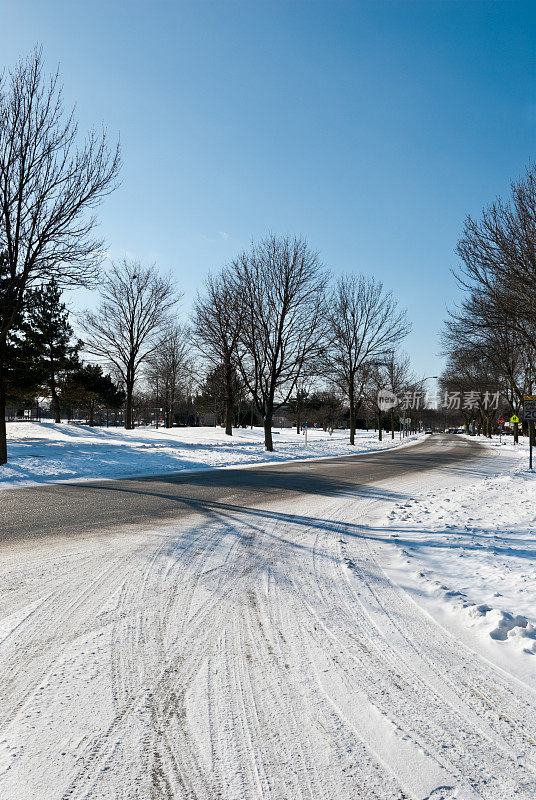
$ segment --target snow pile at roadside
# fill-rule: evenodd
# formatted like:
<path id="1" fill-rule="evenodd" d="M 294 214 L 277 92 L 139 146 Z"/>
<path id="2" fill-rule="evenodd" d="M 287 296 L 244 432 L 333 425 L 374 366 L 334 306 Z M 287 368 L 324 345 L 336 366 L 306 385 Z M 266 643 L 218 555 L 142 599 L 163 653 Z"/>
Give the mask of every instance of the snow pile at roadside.
<path id="1" fill-rule="evenodd" d="M 472 465 L 462 478 L 458 477 L 448 488 L 433 487 L 396 505 L 383 522 L 390 529 L 390 538 L 399 548 L 400 569 L 397 580 L 412 592 L 417 600 L 443 606 L 463 626 L 495 647 L 508 645 L 508 653 L 536 654 L 536 473 L 528 470 L 528 447 L 525 441 L 516 447 L 493 440 L 486 442 L 489 456 L 477 466 Z"/>
<path id="2" fill-rule="evenodd" d="M 374 432 L 357 431 L 355 447 L 349 446 L 347 430 L 334 432 L 332 436 L 320 430 L 309 429 L 307 447 L 304 435 L 297 435 L 295 429 L 273 429 L 275 453 L 265 452 L 262 429 L 234 429 L 232 437 L 227 437 L 221 428 L 202 427 L 163 429 L 143 428 L 127 431 L 121 428 L 100 428 L 62 423 L 8 423 L 8 464 L 0 467 L 0 488 L 70 480 L 82 480 L 150 475 L 187 470 L 196 470 L 356 454 L 390 448 L 401 443 L 399 439 L 392 440 L 387 434 L 381 443 Z"/>

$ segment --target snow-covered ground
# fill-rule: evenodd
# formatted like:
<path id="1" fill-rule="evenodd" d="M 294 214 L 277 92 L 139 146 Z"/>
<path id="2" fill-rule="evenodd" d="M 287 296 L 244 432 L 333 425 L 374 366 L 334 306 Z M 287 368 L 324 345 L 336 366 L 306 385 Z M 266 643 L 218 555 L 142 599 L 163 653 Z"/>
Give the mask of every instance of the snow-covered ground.
<path id="1" fill-rule="evenodd" d="M 394 440 L 387 434 L 381 443 L 374 432 L 357 431 L 355 447 L 349 445 L 347 431 L 336 431 L 331 436 L 321 430 L 309 429 L 307 447 L 304 435 L 297 435 L 296 429 L 274 429 L 273 434 L 275 452 L 269 454 L 264 448 L 262 429 L 235 429 L 231 438 L 221 428 L 199 427 L 166 429 L 140 428 L 130 431 L 119 428 L 92 427 L 62 423 L 16 423 L 8 423 L 8 464 L 0 467 L 0 489 L 39 483 L 162 474 L 173 471 L 192 470 L 356 454 L 401 445 L 397 434 Z"/>
<path id="2" fill-rule="evenodd" d="M 459 461 L 430 472 L 408 472 L 370 485 L 350 484 L 342 494 L 304 496 L 291 503 L 261 497 L 249 508 L 211 502 L 209 509 L 168 525 L 0 544 L 0 800 L 302 800 L 533 800 L 536 796 L 536 660 L 526 626 L 518 619 L 516 637 L 490 638 L 500 619 L 484 629 L 474 622 L 492 613 L 463 609 L 466 599 L 474 610 L 493 597 L 493 607 L 535 619 L 531 607 L 533 563 L 534 483 L 521 454 L 492 443 L 479 461 Z M 445 452 L 456 445 L 446 440 L 441 445 Z"/>
<path id="3" fill-rule="evenodd" d="M 481 650 L 490 658 L 521 676 L 536 676 L 536 658 L 536 472 L 529 471 L 528 444 L 525 438 L 515 447 L 511 438 L 487 440 L 481 437 L 480 441 L 488 448 L 488 457 L 469 470 L 445 476 L 437 475 L 395 505 L 383 521 L 388 536 L 397 546 L 397 556 L 392 563 L 391 575 L 402 585 L 443 624 L 464 640 Z"/>

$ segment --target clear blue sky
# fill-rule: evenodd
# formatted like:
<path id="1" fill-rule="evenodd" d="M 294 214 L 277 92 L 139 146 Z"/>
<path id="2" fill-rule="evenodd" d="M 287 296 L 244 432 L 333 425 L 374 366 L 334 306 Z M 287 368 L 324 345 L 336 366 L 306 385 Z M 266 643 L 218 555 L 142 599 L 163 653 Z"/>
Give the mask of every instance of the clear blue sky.
<path id="1" fill-rule="evenodd" d="M 511 178 L 519 176 L 535 154 L 536 94 L 536 2 L 379 2 L 315 2 L 137 1 L 79 2 L 0 0 L 0 52 L 6 65 L 41 42 L 51 69 L 59 65 L 67 101 L 77 103 L 80 126 L 104 123 L 112 135 L 120 132 L 124 164 L 121 188 L 101 207 L 101 228 L 114 257 L 126 251 L 173 271 L 185 294 L 184 313 L 204 275 L 227 261 L 251 240 L 271 231 L 303 234 L 335 273 L 355 270 L 376 275 L 407 307 L 415 329 L 405 345 L 419 374 L 434 374 L 439 368 L 437 337 L 446 308 L 458 296 L 450 270 L 456 263 L 454 250 L 464 217 L 507 190 Z M 73 304 L 94 302 L 93 297 L 76 297 Z"/>

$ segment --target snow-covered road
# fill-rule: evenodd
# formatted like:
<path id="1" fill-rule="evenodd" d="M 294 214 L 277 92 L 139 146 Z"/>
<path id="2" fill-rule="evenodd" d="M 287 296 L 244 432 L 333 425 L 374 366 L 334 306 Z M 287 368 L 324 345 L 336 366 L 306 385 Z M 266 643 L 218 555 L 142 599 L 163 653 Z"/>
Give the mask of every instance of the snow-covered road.
<path id="1" fill-rule="evenodd" d="M 5 545 L 1 554 L 0 660 L 1 664 L 0 800 L 134 800 L 165 800 L 169 798 L 311 800 L 333 799 L 532 800 L 536 795 L 536 692 L 452 637 L 381 569 L 390 545 L 382 521 L 393 505 L 412 495 L 425 480 L 439 485 L 449 480 L 450 467 L 433 470 L 433 449 L 426 456 L 427 473 L 413 471 L 333 496 L 311 495 L 289 502 L 269 500 L 239 511 L 226 505 L 156 530 L 129 530 Z"/>

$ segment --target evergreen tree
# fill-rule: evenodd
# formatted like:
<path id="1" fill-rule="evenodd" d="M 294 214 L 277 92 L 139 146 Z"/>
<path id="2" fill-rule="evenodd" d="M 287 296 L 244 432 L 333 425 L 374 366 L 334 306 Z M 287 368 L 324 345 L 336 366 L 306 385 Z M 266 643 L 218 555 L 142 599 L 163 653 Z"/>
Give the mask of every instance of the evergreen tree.
<path id="1" fill-rule="evenodd" d="M 67 375 L 80 368 L 79 353 L 81 342 L 72 343 L 73 330 L 69 322 L 67 306 L 61 301 L 61 290 L 54 279 L 50 282 L 29 292 L 20 329 L 21 340 L 18 345 L 16 354 L 15 371 L 25 373 L 29 382 L 39 386 L 42 391 L 50 396 L 51 408 L 56 423 L 60 423 L 60 395 Z"/>
<path id="2" fill-rule="evenodd" d="M 100 365 L 86 364 L 81 366 L 71 374 L 65 386 L 62 398 L 72 407 L 80 407 L 86 410 L 89 425 L 93 427 L 96 412 L 104 410 L 118 410 L 124 403 L 126 394 L 113 380 L 109 374 L 104 374 Z"/>
<path id="3" fill-rule="evenodd" d="M 309 399 L 309 403 L 311 410 L 310 414 L 313 421 L 322 425 L 324 431 L 331 430 L 335 427 L 340 426 L 347 425 L 349 421 L 346 417 L 348 416 L 340 397 L 336 392 L 330 391 L 321 391 L 311 395 Z"/>
<path id="4" fill-rule="evenodd" d="M 215 417 L 215 425 L 226 419 L 226 411 L 228 396 L 226 389 L 226 365 L 220 364 L 209 372 L 200 388 L 200 392 L 195 399 L 196 408 L 205 413 L 213 413 Z M 232 415 L 231 419 L 239 420 L 242 405 L 246 395 L 244 385 L 235 368 L 231 365 L 231 382 L 233 402 L 231 407 Z"/>
<path id="5" fill-rule="evenodd" d="M 5 396 L 6 402 L 21 407 L 30 407 L 33 403 L 39 387 L 39 380 L 26 361 L 28 355 L 25 350 L 22 328 L 23 315 L 22 310 L 13 315 L 9 297 L 6 289 L 8 278 L 6 277 L 7 261 L 0 252 L 0 327 L 5 316 L 9 314 L 13 321 L 11 327 L 5 334 L 5 342 L 1 350 L 2 354 L 2 363 L 0 367 L 3 375 Z"/>

